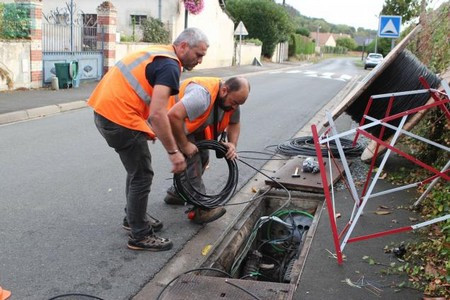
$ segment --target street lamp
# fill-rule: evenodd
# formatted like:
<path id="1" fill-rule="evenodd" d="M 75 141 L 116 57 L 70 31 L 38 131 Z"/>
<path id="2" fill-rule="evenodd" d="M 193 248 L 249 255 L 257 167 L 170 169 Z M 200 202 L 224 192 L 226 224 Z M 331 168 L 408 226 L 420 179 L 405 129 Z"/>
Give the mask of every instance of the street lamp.
<path id="1" fill-rule="evenodd" d="M 316 48 L 320 46 L 319 43 L 319 29 L 321 28 L 320 24 L 319 26 L 317 26 L 316 41 Z"/>
<path id="2" fill-rule="evenodd" d="M 375 15 L 377 14 L 373 15 L 377 18 L 378 22 L 377 29 L 377 33 L 375 35 L 375 46 L 374 53 L 377 53 L 377 39 L 379 27 L 380 23 L 379 25 L 379 15 Z"/>

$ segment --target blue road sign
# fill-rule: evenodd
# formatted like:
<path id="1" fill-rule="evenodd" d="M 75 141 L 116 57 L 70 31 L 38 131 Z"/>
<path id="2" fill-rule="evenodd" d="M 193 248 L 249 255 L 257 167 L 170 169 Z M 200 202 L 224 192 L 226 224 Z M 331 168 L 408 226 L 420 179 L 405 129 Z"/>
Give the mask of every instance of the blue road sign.
<path id="1" fill-rule="evenodd" d="M 393 16 L 381 15 L 379 21 L 378 37 L 393 38 L 398 38 L 400 34 L 400 29 L 402 16 Z"/>

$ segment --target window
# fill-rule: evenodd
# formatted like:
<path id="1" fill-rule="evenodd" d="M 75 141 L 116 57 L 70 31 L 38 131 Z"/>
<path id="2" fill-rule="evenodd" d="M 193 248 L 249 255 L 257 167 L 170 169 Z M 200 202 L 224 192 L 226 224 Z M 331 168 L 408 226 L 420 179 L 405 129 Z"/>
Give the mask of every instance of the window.
<path id="1" fill-rule="evenodd" d="M 130 24 L 133 24 L 133 18 L 134 20 L 136 25 L 141 25 L 143 21 L 147 19 L 147 16 L 145 15 L 130 15 Z"/>

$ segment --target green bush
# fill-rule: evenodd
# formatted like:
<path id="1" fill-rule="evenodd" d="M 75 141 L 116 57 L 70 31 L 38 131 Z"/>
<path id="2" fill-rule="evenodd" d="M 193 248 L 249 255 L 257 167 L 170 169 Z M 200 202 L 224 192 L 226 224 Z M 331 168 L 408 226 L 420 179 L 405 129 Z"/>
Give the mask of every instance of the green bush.
<path id="1" fill-rule="evenodd" d="M 323 46 L 321 49 L 321 50 L 323 53 L 332 54 L 346 54 L 348 50 L 347 48 L 339 46 L 334 47 L 330 46 Z"/>
<path id="2" fill-rule="evenodd" d="M 165 44 L 170 43 L 169 36 L 169 31 L 164 28 L 164 24 L 159 20 L 152 17 L 148 16 L 146 20 L 142 20 L 141 25 L 140 24 L 143 34 L 143 41 L 145 42 Z"/>
<path id="3" fill-rule="evenodd" d="M 252 39 L 247 39 L 243 40 L 243 42 L 248 43 L 252 43 L 256 45 L 257 46 L 261 46 L 263 44 L 262 41 L 256 38 L 250 38 Z"/>
<path id="4" fill-rule="evenodd" d="M 444 299 L 450 299 L 450 264 L 449 260 L 450 250 L 450 220 L 424 228 L 418 239 L 409 245 L 405 257 L 406 264 L 415 267 L 405 268 L 413 287 L 418 289 L 427 295 Z M 450 24 L 449 14 L 450 10 L 450 2 L 446 1 L 435 11 L 430 10 L 421 17 L 422 30 L 408 43 L 408 48 L 424 64 L 433 72 L 439 73 L 447 71 L 450 65 L 450 45 L 448 31 Z M 430 109 L 412 130 L 413 133 L 448 147 L 450 143 L 450 128 L 444 113 L 441 109 Z M 446 215 L 450 213 L 450 184 L 444 180 L 440 180 L 421 203 L 419 207 L 421 215 L 427 220 L 437 217 Z M 431 164 L 435 169 L 440 170 L 444 167 L 449 158 L 448 151 L 422 142 L 416 139 L 406 138 L 402 142 L 413 156 L 424 163 Z M 430 176 L 430 172 L 422 168 L 418 168 L 401 173 L 400 182 L 404 184 L 418 182 Z M 402 38 L 416 26 L 412 25 L 401 33 Z M 418 185 L 418 192 L 422 194 L 428 185 Z M 414 268 L 425 271 L 415 272 Z M 432 271 L 425 272 L 431 266 Z"/>
<path id="5" fill-rule="evenodd" d="M 349 50 L 353 50 L 358 47 L 356 43 L 352 38 L 344 37 L 345 38 L 340 38 L 336 40 L 336 45 L 338 46 L 347 48 Z"/>
<path id="6" fill-rule="evenodd" d="M 315 50 L 315 43 L 313 42 L 308 38 L 299 34 L 291 34 L 289 41 L 288 55 L 291 57 L 296 55 L 305 54 L 313 54 Z"/>
<path id="7" fill-rule="evenodd" d="M 0 4 L 0 38 L 7 39 L 19 39 L 28 38 L 30 35 L 30 25 L 29 10 L 28 6 L 24 5 L 20 5 L 13 3 L 7 4 Z"/>
<path id="8" fill-rule="evenodd" d="M 310 36 L 310 32 L 307 28 L 303 27 L 296 29 L 295 33 L 298 34 L 302 35 L 303 36 L 308 37 Z"/>
<path id="9" fill-rule="evenodd" d="M 121 34 L 120 37 L 120 41 L 123 42 L 135 42 L 135 39 L 133 35 L 129 35 Z"/>

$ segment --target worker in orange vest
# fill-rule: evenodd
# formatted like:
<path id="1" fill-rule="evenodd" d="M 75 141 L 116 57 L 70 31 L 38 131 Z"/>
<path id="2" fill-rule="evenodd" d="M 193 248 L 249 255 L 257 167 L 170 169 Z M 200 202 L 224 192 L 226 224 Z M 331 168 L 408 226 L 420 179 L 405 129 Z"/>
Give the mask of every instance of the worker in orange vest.
<path id="1" fill-rule="evenodd" d="M 214 77 L 195 77 L 183 81 L 180 87 L 179 102 L 175 97 L 171 97 L 171 108 L 168 114 L 173 133 L 180 149 L 187 156 L 187 176 L 191 185 L 199 192 L 206 193 L 204 184 L 202 180 L 202 175 L 209 160 L 209 153 L 207 149 L 200 151 L 195 145 L 195 141 L 218 139 L 218 135 L 226 130 L 228 139 L 224 144 L 227 148 L 226 158 L 233 159 L 237 158 L 236 149 L 240 131 L 240 105 L 244 104 L 250 91 L 250 86 L 248 80 L 242 77 L 232 77 L 225 81 Z M 199 224 L 209 223 L 223 216 L 226 211 L 223 207 L 209 209 L 193 207 L 194 216 L 191 220 Z M 164 200 L 167 204 L 184 205 L 184 201 L 177 193 L 173 186 L 167 190 L 167 194 Z"/>
<path id="2" fill-rule="evenodd" d="M 181 67 L 190 70 L 201 62 L 209 46 L 208 39 L 202 31 L 195 28 L 186 28 L 176 39 L 172 45 L 155 45 L 128 55 L 121 60 L 110 70 L 106 74 L 96 87 L 89 99 L 88 103 L 94 110 L 94 120 L 99 131 L 106 141 L 118 154 L 127 173 L 126 184 L 126 216 L 123 221 L 123 227 L 131 232 L 128 242 L 128 248 L 134 250 L 162 251 L 171 249 L 173 245 L 169 239 L 156 236 L 154 232 L 162 228 L 163 223 L 147 214 L 148 197 L 154 173 L 151 164 L 151 156 L 148 145 L 148 140 L 155 140 L 157 136 L 166 150 L 172 165 L 172 173 L 182 172 L 186 167 L 186 162 L 182 153 L 178 149 L 177 144 L 172 134 L 167 112 L 168 103 L 170 96 L 178 94 L 180 77 Z"/>

